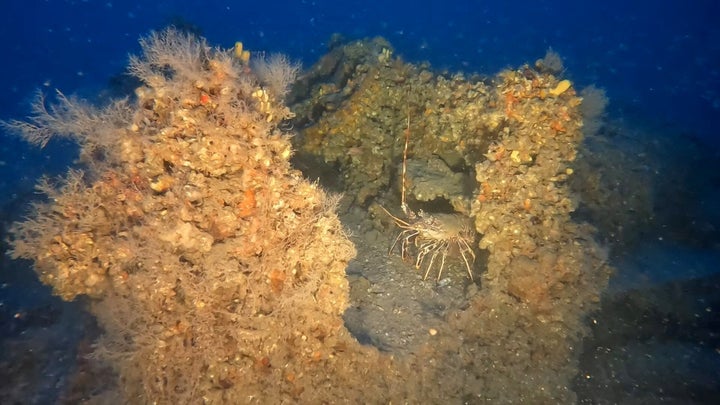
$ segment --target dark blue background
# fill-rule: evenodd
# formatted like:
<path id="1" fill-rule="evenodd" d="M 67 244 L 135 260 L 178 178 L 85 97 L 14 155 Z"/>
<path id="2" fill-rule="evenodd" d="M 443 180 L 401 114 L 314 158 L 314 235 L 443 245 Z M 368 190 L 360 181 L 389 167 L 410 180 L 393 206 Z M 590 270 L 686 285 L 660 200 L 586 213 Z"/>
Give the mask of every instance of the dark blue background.
<path id="1" fill-rule="evenodd" d="M 44 83 L 64 91 L 90 94 L 106 85 L 108 77 L 124 68 L 128 53 L 138 53 L 137 38 L 180 18 L 199 27 L 211 43 L 229 48 L 236 40 L 242 40 L 252 49 L 283 52 L 309 65 L 326 50 L 325 44 L 332 33 L 339 32 L 350 38 L 381 35 L 391 40 L 399 54 L 412 61 L 429 60 L 436 68 L 493 73 L 502 68 L 536 60 L 551 46 L 565 58 L 568 76 L 582 85 L 593 83 L 606 89 L 615 109 L 627 114 L 638 114 L 717 144 L 720 121 L 720 30 L 712 24 L 720 20 L 720 2 L 712 0 L 674 1 L 484 1 L 330 1 L 324 0 L 253 2 L 207 0 L 183 1 L 94 1 L 26 0 L 22 2 L 4 2 L 0 19 L 0 34 L 5 41 L 0 90 L 0 119 L 22 115 L 26 98 Z"/>

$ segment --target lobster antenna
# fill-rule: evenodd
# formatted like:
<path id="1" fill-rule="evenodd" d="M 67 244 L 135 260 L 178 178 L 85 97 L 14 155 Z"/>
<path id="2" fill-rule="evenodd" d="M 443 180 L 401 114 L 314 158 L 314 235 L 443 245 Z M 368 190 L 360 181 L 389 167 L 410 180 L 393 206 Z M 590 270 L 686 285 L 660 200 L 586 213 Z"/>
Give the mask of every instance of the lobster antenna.
<path id="1" fill-rule="evenodd" d="M 409 218 L 411 212 L 408 207 L 406 201 L 406 183 L 407 161 L 407 156 L 410 134 L 410 109 L 408 104 L 406 130 L 404 131 L 405 139 L 403 154 L 402 170 L 401 191 L 401 207 L 406 216 Z"/>

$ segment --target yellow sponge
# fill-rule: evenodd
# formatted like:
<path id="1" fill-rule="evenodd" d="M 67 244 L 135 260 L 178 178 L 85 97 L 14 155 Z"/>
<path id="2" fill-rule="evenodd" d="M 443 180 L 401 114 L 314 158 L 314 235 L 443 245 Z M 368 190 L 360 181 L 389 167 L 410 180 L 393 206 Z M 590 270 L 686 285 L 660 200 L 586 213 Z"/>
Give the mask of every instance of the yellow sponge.
<path id="1" fill-rule="evenodd" d="M 549 94 L 556 97 L 560 95 L 566 91 L 571 87 L 572 83 L 568 80 L 563 80 L 559 82 L 555 88 L 549 91 Z"/>
<path id="2" fill-rule="evenodd" d="M 250 53 L 248 50 L 244 50 L 243 47 L 243 43 L 239 41 L 235 43 L 234 49 L 234 53 L 235 57 L 245 64 L 248 63 L 250 57 Z"/>

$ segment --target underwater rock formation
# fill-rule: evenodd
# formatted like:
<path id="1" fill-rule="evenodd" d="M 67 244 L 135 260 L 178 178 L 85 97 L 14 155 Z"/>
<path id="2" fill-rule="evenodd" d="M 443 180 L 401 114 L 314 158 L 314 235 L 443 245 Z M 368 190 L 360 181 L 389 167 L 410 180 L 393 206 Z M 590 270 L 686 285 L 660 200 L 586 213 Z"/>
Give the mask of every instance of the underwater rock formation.
<path id="1" fill-rule="evenodd" d="M 38 187 L 49 196 L 28 218 L 12 228 L 13 257 L 33 260 L 40 278 L 66 301 L 85 295 L 104 332 L 94 351 L 95 358 L 110 363 L 119 375 L 117 387 L 104 393 L 106 402 L 147 403 L 449 403 L 571 403 L 576 398 L 571 388 L 581 339 L 588 331 L 583 317 L 596 307 L 609 273 L 591 227 L 570 221 L 574 204 L 567 185 L 581 134 L 580 102 L 570 82 L 525 66 L 488 78 L 440 75 L 392 57 L 392 48 L 382 39 L 336 47 L 288 93 L 296 67 L 280 56 L 255 65 L 248 53 L 210 48 L 203 40 L 169 29 L 142 40 L 144 56 L 130 59 L 130 71 L 144 83 L 132 100 L 120 100 L 101 110 L 64 96 L 48 109 L 40 98 L 29 122 L 9 122 L 29 140 L 42 145 L 52 134 L 72 137 L 80 143 L 82 170 L 74 169 L 57 184 L 47 178 Z M 395 223 L 382 208 L 399 201 L 405 139 L 409 139 L 407 191 L 411 210 L 425 209 L 425 218 L 459 214 L 480 234 L 468 249 L 478 253 L 474 281 L 468 280 L 466 301 L 431 328 L 428 337 L 401 358 L 358 343 L 345 328 L 342 317 L 349 299 L 345 267 L 356 253 L 335 213 L 336 201 L 289 164 L 293 152 L 287 132 L 279 124 L 293 115 L 283 101 L 286 93 L 295 103 L 298 150 L 341 170 L 344 192 L 388 235 L 387 224 Z"/>
<path id="2" fill-rule="evenodd" d="M 42 280 L 66 301 L 83 294 L 93 298 L 91 308 L 104 331 L 94 355 L 112 364 L 118 372 L 121 397 L 129 403 L 244 403 L 253 400 L 268 403 L 301 400 L 314 403 L 333 397 L 340 388 L 346 398 L 352 398 L 349 382 L 319 391 L 305 388 L 330 384 L 334 379 L 354 378 L 356 363 L 370 362 L 379 355 L 375 350 L 358 346 L 343 327 L 341 316 L 349 300 L 344 268 L 355 252 L 334 212 L 337 198 L 329 196 L 290 167 L 291 148 L 287 134 L 276 125 L 290 115 L 280 96 L 265 89 L 265 82 L 274 79 L 273 91 L 290 84 L 292 66 L 283 66 L 284 59 L 270 59 L 273 74 L 286 77 L 261 77 L 229 51 L 214 49 L 201 40 L 170 29 L 143 39 L 143 58 L 132 58 L 130 70 L 144 82 L 132 101 L 121 100 L 100 111 L 67 97 L 48 110 L 40 98 L 31 121 L 9 123 L 30 140 L 42 143 L 49 132 L 73 137 L 81 144 L 83 170 L 73 170 L 56 185 L 46 179 L 40 186 L 49 199 L 36 205 L 31 218 L 13 226 L 13 257 L 32 259 Z"/>
<path id="3" fill-rule="evenodd" d="M 571 82 L 554 76 L 551 71 L 528 67 L 503 71 L 493 78 L 435 75 L 423 66 L 416 66 L 376 53 L 376 58 L 368 57 L 357 68 L 347 87 L 334 89 L 333 95 L 311 90 L 308 102 L 323 106 L 331 96 L 338 107 L 329 108 L 302 131 L 300 148 L 339 168 L 345 179 L 344 189 L 379 219 L 377 225 L 396 223 L 379 206 L 397 206 L 402 182 L 403 142 L 408 135 L 406 194 L 411 209 L 425 209 L 425 216 L 418 218 L 398 214 L 409 245 L 421 243 L 416 256 L 429 257 L 428 249 L 445 245 L 442 227 L 428 226 L 427 217 L 440 219 L 449 212 L 464 215 L 473 221 L 480 238 L 476 247 L 488 260 L 474 267 L 482 272 L 478 293 L 471 293 L 466 307 L 451 313 L 434 346 L 413 359 L 417 367 L 437 363 L 437 368 L 424 367 L 418 386 L 425 386 L 427 381 L 442 380 L 444 396 L 427 389 L 425 395 L 440 403 L 449 392 L 462 393 L 461 398 L 478 398 L 492 402 L 566 403 L 575 400 L 570 384 L 575 374 L 581 339 L 588 331 L 584 317 L 598 306 L 600 292 L 605 288 L 610 272 L 603 249 L 594 241 L 594 228 L 571 221 L 570 215 L 576 205 L 567 181 L 573 174 L 572 164 L 582 139 L 581 98 L 577 96 Z M 437 237 L 436 246 L 427 241 Z"/>
<path id="4" fill-rule="evenodd" d="M 399 181 L 399 157 L 403 152 L 405 130 L 410 132 L 409 156 L 418 160 L 427 161 L 438 158 L 451 170 L 460 175 L 476 159 L 472 157 L 485 152 L 488 139 L 481 135 L 497 128 L 502 118 L 493 111 L 488 112 L 489 95 L 487 86 L 481 82 L 470 82 L 461 75 L 448 77 L 431 73 L 428 66 L 414 66 L 392 57 L 390 49 L 376 44 L 378 39 L 369 44 L 351 43 L 345 53 L 354 56 L 334 63 L 337 71 L 354 73 L 341 86 L 337 84 L 335 71 L 313 69 L 305 77 L 305 82 L 315 83 L 292 108 L 298 115 L 296 122 L 306 124 L 301 132 L 300 151 L 319 156 L 328 164 L 339 167 L 345 181 L 345 190 L 360 204 L 368 202 L 382 194 L 390 184 Z M 448 197 L 458 207 L 469 203 L 456 194 Z M 365 52 L 364 57 L 357 57 L 357 48 Z"/>

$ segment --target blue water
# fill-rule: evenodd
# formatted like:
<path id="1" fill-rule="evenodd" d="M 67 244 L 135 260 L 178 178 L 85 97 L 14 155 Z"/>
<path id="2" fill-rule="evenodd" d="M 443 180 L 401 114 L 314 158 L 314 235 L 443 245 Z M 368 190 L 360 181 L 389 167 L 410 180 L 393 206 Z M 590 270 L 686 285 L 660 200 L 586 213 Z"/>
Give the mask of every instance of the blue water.
<path id="1" fill-rule="evenodd" d="M 43 86 L 90 93 L 105 85 L 108 78 L 126 66 L 127 54 L 138 52 L 137 37 L 176 21 L 196 25 L 212 44 L 229 47 L 238 39 L 254 50 L 280 51 L 309 65 L 326 50 L 326 42 L 335 31 L 351 38 L 382 35 L 392 42 L 399 54 L 412 61 L 429 60 L 436 68 L 491 73 L 540 58 L 550 46 L 564 57 L 569 76 L 582 84 L 596 83 L 606 89 L 614 107 L 648 116 L 717 145 L 720 141 L 720 30 L 716 23 L 720 16 L 720 3 L 714 0 L 668 1 L 605 0 L 600 2 L 563 0 L 507 1 L 347 1 L 307 0 L 265 3 L 209 0 L 184 1 L 53 1 L 28 0 L 21 2 L 4 2 L 0 19 L 0 34 L 5 40 L 0 89 L 0 119 L 22 114 L 22 101 L 35 89 Z"/>
<path id="2" fill-rule="evenodd" d="M 476 1 L 347 1 L 311 0 L 251 2 L 208 0 L 176 1 L 4 0 L 0 6 L 0 38 L 5 39 L 0 66 L 0 119 L 20 118 L 28 113 L 28 105 L 38 88 L 48 93 L 57 89 L 92 99 L 126 66 L 128 54 L 139 54 L 138 38 L 173 23 L 196 29 L 212 44 L 229 48 L 239 39 L 251 50 L 281 52 L 309 66 L 326 51 L 331 34 L 340 33 L 349 39 L 377 36 L 387 37 L 400 57 L 412 62 L 429 61 L 435 69 L 493 74 L 502 69 L 536 61 L 550 47 L 564 57 L 566 76 L 582 87 L 593 84 L 605 89 L 610 100 L 610 114 L 613 119 L 659 129 L 656 137 L 676 137 L 681 142 L 697 142 L 703 150 L 720 150 L 720 2 L 714 0 L 670 1 L 607 0 L 603 1 L 554 0 Z M 10 137 L 0 137 L 0 207 L 3 221 L 31 191 L 40 173 L 59 173 L 74 159 L 75 148 L 68 143 L 54 141 L 41 151 Z M 714 208 L 720 180 L 702 182 L 712 197 L 703 203 L 716 226 L 720 216 Z M 711 269 L 718 268 L 716 249 L 705 249 L 696 256 Z M 666 256 L 673 250 L 661 249 L 665 254 L 641 262 L 645 269 L 673 261 Z M 684 249 L 674 257 L 684 263 L 693 261 L 693 250 Z M 3 308 L 20 299 L 16 294 L 3 294 Z M 683 278 L 682 274 L 664 271 L 661 280 Z M 714 176 L 699 169 L 697 176 Z M 27 290 L 35 292 L 43 287 L 33 285 Z"/>

